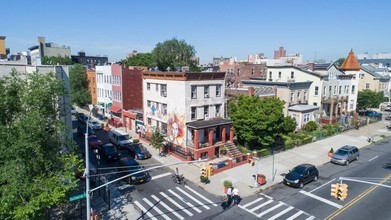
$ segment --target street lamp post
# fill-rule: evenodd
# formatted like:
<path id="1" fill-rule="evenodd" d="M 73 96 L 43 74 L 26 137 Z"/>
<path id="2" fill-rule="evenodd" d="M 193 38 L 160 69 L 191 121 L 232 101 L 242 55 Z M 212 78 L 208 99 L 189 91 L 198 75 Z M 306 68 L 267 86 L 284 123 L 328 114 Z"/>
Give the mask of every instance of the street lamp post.
<path id="1" fill-rule="evenodd" d="M 93 106 L 89 105 L 90 110 L 86 124 L 85 143 L 85 166 L 86 186 L 86 210 L 87 220 L 90 219 L 91 208 L 90 205 L 90 169 L 89 152 L 88 133 L 89 126 L 88 126 L 90 119 L 93 107 Z"/>

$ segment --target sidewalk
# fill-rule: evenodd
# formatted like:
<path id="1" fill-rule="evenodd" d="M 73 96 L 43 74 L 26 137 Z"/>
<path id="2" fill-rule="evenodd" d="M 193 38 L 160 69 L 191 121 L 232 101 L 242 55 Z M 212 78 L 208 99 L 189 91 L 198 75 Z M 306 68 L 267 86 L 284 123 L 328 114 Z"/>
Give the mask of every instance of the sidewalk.
<path id="1" fill-rule="evenodd" d="M 282 182 L 284 174 L 297 165 L 303 163 L 310 163 L 319 166 L 329 162 L 330 158 L 326 155 L 332 146 L 335 150 L 344 145 L 353 145 L 361 148 L 369 145 L 368 138 L 371 137 L 374 142 L 381 140 L 381 135 L 391 136 L 391 132 L 386 127 L 387 121 L 381 121 L 379 122 L 364 126 L 357 130 L 354 129 L 335 136 L 330 137 L 322 140 L 288 150 L 274 155 L 259 159 L 254 166 L 247 164 L 233 168 L 210 177 L 210 183 L 204 184 L 200 182 L 200 166 L 203 164 L 189 164 L 177 165 L 169 167 L 174 171 L 177 166 L 182 174 L 189 180 L 196 184 L 201 188 L 210 193 L 223 198 L 225 197 L 223 190 L 223 180 L 231 180 L 235 186 L 239 188 L 242 197 L 250 196 L 258 192 L 274 185 Z M 153 148 L 144 142 L 145 145 L 151 153 L 153 158 L 163 164 L 168 164 L 181 161 L 173 156 L 158 157 L 159 150 Z M 127 218 L 131 217 L 132 211 L 137 212 L 131 205 L 126 202 L 120 202 L 121 198 L 112 198 L 116 200 L 116 205 L 113 203 L 111 212 L 117 212 L 114 210 L 121 210 L 128 212 Z M 255 185 L 255 181 L 253 177 L 257 172 L 266 175 L 266 184 L 259 187 Z M 132 130 L 127 129 L 127 133 L 135 139 L 138 139 L 138 135 Z M 77 109 L 78 112 L 88 113 L 88 111 Z M 124 127 L 118 128 L 111 128 L 125 131 Z M 273 179 L 273 174 L 273 166 L 275 174 Z M 121 205 L 122 203 L 123 207 L 115 207 Z"/>

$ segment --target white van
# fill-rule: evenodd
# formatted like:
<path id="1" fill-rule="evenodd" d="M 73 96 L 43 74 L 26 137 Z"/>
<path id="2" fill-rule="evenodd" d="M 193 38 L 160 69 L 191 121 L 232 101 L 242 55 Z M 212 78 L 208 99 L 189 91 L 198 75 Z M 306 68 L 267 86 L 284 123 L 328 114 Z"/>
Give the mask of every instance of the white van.
<path id="1" fill-rule="evenodd" d="M 115 145 L 121 148 L 129 144 L 133 143 L 132 139 L 131 138 L 127 133 L 117 130 L 113 130 L 111 129 L 108 133 L 109 141 Z"/>

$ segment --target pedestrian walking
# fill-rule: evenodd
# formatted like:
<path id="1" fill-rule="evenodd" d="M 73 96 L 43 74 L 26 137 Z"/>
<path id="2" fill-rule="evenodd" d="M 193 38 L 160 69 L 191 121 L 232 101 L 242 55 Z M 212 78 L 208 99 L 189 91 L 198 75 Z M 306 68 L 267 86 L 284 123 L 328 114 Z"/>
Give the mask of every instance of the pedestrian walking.
<path id="1" fill-rule="evenodd" d="M 231 205 L 232 201 L 233 189 L 234 189 L 232 186 L 227 189 L 227 194 L 226 192 L 227 198 L 226 207 L 229 207 Z"/>
<path id="2" fill-rule="evenodd" d="M 235 205 L 238 205 L 240 201 L 239 191 L 237 187 L 235 187 L 232 191 L 233 201 Z"/>

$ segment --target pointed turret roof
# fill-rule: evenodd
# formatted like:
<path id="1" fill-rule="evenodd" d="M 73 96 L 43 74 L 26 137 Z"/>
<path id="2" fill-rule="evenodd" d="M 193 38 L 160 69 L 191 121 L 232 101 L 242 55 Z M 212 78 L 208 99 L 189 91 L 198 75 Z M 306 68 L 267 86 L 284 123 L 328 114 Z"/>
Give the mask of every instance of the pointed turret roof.
<path id="1" fill-rule="evenodd" d="M 350 50 L 349 54 L 339 69 L 342 71 L 359 71 L 360 69 L 360 65 L 354 54 L 353 49 Z"/>

